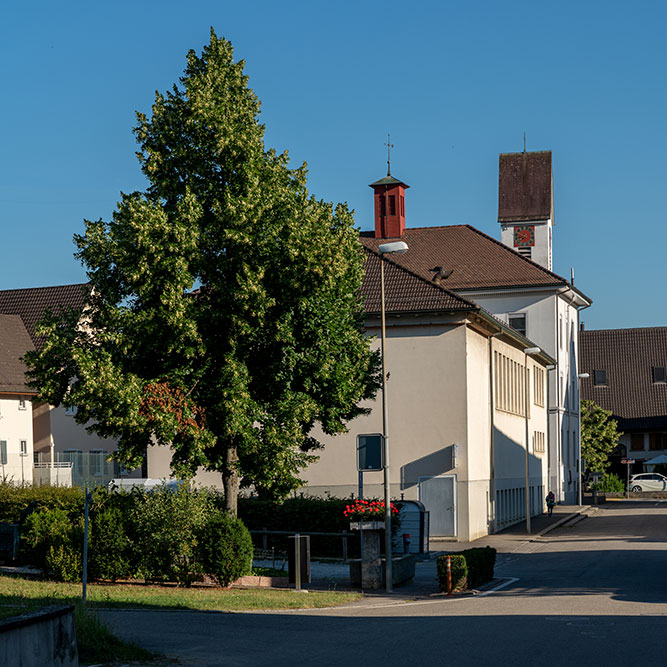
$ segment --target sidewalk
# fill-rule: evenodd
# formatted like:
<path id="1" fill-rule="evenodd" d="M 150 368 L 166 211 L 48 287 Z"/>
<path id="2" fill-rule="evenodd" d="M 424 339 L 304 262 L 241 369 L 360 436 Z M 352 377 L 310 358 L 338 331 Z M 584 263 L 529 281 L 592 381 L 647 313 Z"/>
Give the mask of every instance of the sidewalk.
<path id="1" fill-rule="evenodd" d="M 514 552 L 521 544 L 546 534 L 559 526 L 586 516 L 586 512 L 591 509 L 589 506 L 559 505 L 554 508 L 552 517 L 545 514 L 531 518 L 531 534 L 526 533 L 525 521 L 514 525 L 496 534 L 488 535 L 471 542 L 458 542 L 449 538 L 431 538 L 428 558 L 417 562 L 414 579 L 395 588 L 393 594 L 387 594 L 383 590 L 373 591 L 366 591 L 366 595 L 381 596 L 390 596 L 401 599 L 427 596 L 438 592 L 437 575 L 437 556 L 452 552 L 459 552 L 472 547 L 492 546 L 498 553 L 498 562 L 502 561 L 504 555 Z M 323 563 L 311 561 L 311 584 L 305 587 L 318 590 L 335 588 L 345 590 L 350 588 L 348 563 Z"/>

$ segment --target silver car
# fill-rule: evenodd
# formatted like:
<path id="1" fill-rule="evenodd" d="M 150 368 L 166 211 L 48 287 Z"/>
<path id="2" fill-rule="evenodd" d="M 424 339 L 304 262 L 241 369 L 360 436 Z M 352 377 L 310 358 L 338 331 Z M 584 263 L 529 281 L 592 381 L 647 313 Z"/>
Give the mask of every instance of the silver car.
<path id="1" fill-rule="evenodd" d="M 629 487 L 633 492 L 656 491 L 663 491 L 667 490 L 667 478 L 661 474 L 655 473 L 643 473 L 641 474 L 633 475 L 630 479 Z"/>

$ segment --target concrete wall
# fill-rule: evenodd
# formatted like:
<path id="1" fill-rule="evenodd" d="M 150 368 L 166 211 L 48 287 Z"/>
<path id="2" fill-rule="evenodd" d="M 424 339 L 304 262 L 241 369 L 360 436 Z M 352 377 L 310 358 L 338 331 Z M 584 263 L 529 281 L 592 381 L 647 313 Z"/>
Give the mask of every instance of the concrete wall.
<path id="1" fill-rule="evenodd" d="M 149 478 L 154 479 L 166 479 L 171 478 L 171 462 L 172 454 L 171 449 L 167 447 L 154 445 L 149 447 L 147 453 L 147 473 Z M 209 472 L 200 468 L 192 482 L 197 486 L 222 489 L 222 478 L 220 473 L 216 472 Z"/>
<path id="2" fill-rule="evenodd" d="M 402 494 L 409 499 L 418 499 L 420 477 L 451 472 L 451 445 L 465 446 L 466 432 L 465 361 L 465 327 L 449 322 L 418 324 L 414 321 L 387 326 L 387 369 L 390 375 L 387 385 L 390 458 L 392 494 L 396 497 Z M 317 431 L 313 434 L 327 446 L 318 452 L 320 459 L 306 470 L 302 476 L 310 493 L 329 493 L 341 497 L 357 493 L 356 438 L 358 434 L 382 433 L 382 407 L 380 394 L 375 402 L 366 405 L 373 409 L 369 415 L 359 417 L 349 424 L 349 433 L 330 438 Z M 364 496 L 382 496 L 383 472 L 365 472 L 364 477 Z M 380 335 L 374 323 L 369 328 L 370 335 Z M 377 348 L 380 342 L 376 339 L 373 344 Z"/>
<path id="3" fill-rule="evenodd" d="M 448 475 L 456 475 L 457 539 L 470 540 L 486 534 L 493 529 L 491 470 L 492 457 L 491 386 L 490 352 L 497 350 L 524 365 L 525 357 L 518 343 L 514 346 L 495 338 L 490 345 L 488 335 L 479 333 L 462 321 L 424 323 L 393 321 L 388 328 L 387 365 L 390 376 L 388 388 L 391 482 L 391 496 L 419 500 L 419 479 Z M 326 447 L 319 453 L 320 459 L 306 470 L 302 476 L 307 485 L 301 491 L 313 495 L 329 494 L 339 497 L 357 495 L 356 435 L 382 432 L 381 394 L 377 401 L 368 404 L 372 412 L 351 422 L 349 432 L 331 439 L 316 433 Z M 496 455 L 496 479 L 501 488 L 525 488 L 525 419 L 495 410 L 496 433 L 502 433 L 506 443 L 500 440 Z M 382 472 L 364 472 L 364 497 L 383 497 Z M 536 459 L 531 465 L 531 486 L 542 488 L 546 474 L 546 454 L 529 454 Z M 547 411 L 545 406 L 531 410 L 528 432 L 538 429 L 546 433 Z"/>
<path id="4" fill-rule="evenodd" d="M 7 442 L 7 463 L 0 467 L 0 473 L 2 477 L 17 483 L 31 484 L 33 479 L 33 440 L 32 417 L 32 404 L 27 395 L 22 402 L 17 395 L 8 395 L 0 397 L 0 439 Z M 20 441 L 25 439 L 26 445 L 25 455 L 21 455 Z"/>
<path id="5" fill-rule="evenodd" d="M 548 373 L 550 417 L 548 433 L 549 467 L 551 475 L 547 484 L 559 500 L 576 502 L 576 484 L 579 432 L 579 398 L 577 378 L 578 368 L 578 340 L 579 318 L 577 309 L 567 294 L 553 288 L 545 289 L 529 289 L 487 292 L 475 291 L 462 291 L 465 297 L 472 299 L 506 322 L 509 314 L 526 313 L 526 336 L 557 361 L 556 369 Z"/>
<path id="6" fill-rule="evenodd" d="M 0 620 L 0 665 L 6 666 L 35 667 L 78 667 L 79 663 L 74 622 L 74 607 L 49 607 L 32 613 Z"/>

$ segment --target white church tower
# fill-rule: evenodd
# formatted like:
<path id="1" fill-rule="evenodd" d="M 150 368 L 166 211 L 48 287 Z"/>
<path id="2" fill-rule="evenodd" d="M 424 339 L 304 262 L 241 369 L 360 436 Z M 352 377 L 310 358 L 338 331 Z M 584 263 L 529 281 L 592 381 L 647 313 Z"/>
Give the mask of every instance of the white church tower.
<path id="1" fill-rule="evenodd" d="M 552 151 L 525 152 L 519 153 L 508 153 L 499 155 L 499 197 L 498 220 L 501 225 L 501 242 L 547 269 L 552 271 L 552 229 L 554 220 L 552 162 Z"/>

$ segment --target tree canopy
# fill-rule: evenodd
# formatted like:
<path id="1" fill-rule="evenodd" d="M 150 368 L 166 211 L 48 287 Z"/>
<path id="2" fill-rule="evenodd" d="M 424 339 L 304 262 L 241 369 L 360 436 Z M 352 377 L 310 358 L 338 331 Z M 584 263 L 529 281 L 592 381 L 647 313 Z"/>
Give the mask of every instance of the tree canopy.
<path id="1" fill-rule="evenodd" d="M 582 457 L 586 463 L 586 469 L 595 472 L 605 472 L 609 466 L 609 455 L 618 443 L 622 433 L 617 430 L 617 421 L 611 418 L 612 413 L 604 409 L 592 401 L 581 401 L 581 441 Z"/>
<path id="2" fill-rule="evenodd" d="M 363 332 L 360 288 L 365 266 L 352 214 L 344 204 L 332 205 L 308 195 L 305 164 L 292 170 L 287 155 L 265 149 L 259 100 L 249 87 L 243 61 L 234 62 L 232 44 L 212 34 L 200 56 L 191 50 L 181 82 L 165 94 L 156 93 L 151 115 L 137 114 L 138 159 L 149 184 L 145 191 L 122 195 L 111 221 L 85 221 L 85 234 L 75 236 L 76 255 L 86 269 L 91 286 L 90 304 L 83 317 L 51 318 L 41 328 L 47 339 L 42 351 L 28 354 L 32 382 L 41 400 L 78 408 L 76 420 L 100 435 L 118 440 L 117 460 L 132 468 L 141 462 L 150 443 L 172 447 L 174 474 L 190 477 L 199 466 L 222 473 L 230 511 L 234 511 L 238 483 L 254 486 L 260 494 L 282 496 L 299 485 L 298 474 L 320 444 L 312 435 L 316 423 L 328 435 L 344 432 L 346 422 L 363 412 L 358 403 L 375 395 L 380 380 L 378 360 Z"/>

